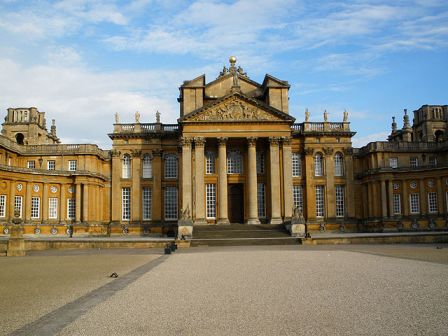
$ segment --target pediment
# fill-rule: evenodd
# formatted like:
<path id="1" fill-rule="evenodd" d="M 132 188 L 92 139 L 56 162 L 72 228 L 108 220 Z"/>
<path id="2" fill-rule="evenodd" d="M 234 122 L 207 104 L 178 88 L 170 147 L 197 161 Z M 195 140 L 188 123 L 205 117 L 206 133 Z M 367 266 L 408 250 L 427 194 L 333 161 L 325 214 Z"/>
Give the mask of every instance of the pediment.
<path id="1" fill-rule="evenodd" d="M 281 111 L 248 97 L 238 93 L 234 93 L 226 97 L 222 98 L 211 104 L 203 107 L 184 116 L 180 121 L 183 122 L 261 122 L 265 121 L 274 122 L 294 122 L 295 118 Z"/>

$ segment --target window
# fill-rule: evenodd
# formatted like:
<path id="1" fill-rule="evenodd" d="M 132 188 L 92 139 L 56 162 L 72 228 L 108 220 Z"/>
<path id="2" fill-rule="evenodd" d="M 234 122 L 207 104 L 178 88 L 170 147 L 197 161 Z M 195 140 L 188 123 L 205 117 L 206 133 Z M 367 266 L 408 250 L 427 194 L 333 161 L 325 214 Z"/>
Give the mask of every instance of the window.
<path id="1" fill-rule="evenodd" d="M 431 157 L 429 157 L 429 165 L 433 167 L 436 166 L 437 166 L 437 158 L 433 156 Z"/>
<path id="2" fill-rule="evenodd" d="M 67 219 L 71 219 L 71 220 L 75 219 L 76 213 L 76 199 L 72 198 L 68 199 L 67 200 Z"/>
<path id="3" fill-rule="evenodd" d="M 265 157 L 264 152 L 260 151 L 257 151 L 256 154 L 256 164 L 257 174 L 264 174 L 265 172 Z"/>
<path id="4" fill-rule="evenodd" d="M 437 213 L 438 211 L 437 197 L 437 193 L 435 192 L 429 192 L 428 195 L 428 212 L 433 213 Z"/>
<path id="5" fill-rule="evenodd" d="M 413 214 L 417 214 L 420 212 L 419 199 L 419 194 L 417 193 L 411 193 L 409 197 L 410 197 L 410 213 Z"/>
<path id="6" fill-rule="evenodd" d="M 28 161 L 27 164 L 27 168 L 31 169 L 35 169 L 35 162 L 33 159 L 32 161 Z"/>
<path id="7" fill-rule="evenodd" d="M 5 217 L 6 215 L 6 195 L 0 195 L 0 217 Z"/>
<path id="8" fill-rule="evenodd" d="M 55 170 L 55 161 L 53 160 L 48 160 L 47 163 L 47 170 Z"/>
<path id="9" fill-rule="evenodd" d="M 169 154 L 165 156 L 165 178 L 177 178 L 178 176 L 178 167 L 177 156 L 174 154 Z"/>
<path id="10" fill-rule="evenodd" d="M 325 186 L 320 185 L 316 186 L 316 217 L 324 217 L 324 187 Z"/>
<path id="11" fill-rule="evenodd" d="M 145 154 L 143 157 L 142 170 L 142 177 L 145 178 L 152 178 L 152 162 L 151 157 L 149 154 Z"/>
<path id="12" fill-rule="evenodd" d="M 401 214 L 401 195 L 399 194 L 393 194 L 393 211 L 395 215 L 397 215 Z"/>
<path id="13" fill-rule="evenodd" d="M 294 208 L 299 208 L 302 213 L 303 211 L 303 189 L 301 185 L 294 185 L 293 188 L 293 202 Z"/>
<path id="14" fill-rule="evenodd" d="M 125 221 L 129 221 L 131 218 L 131 201 L 130 188 L 126 187 L 124 188 L 122 188 L 122 220 Z"/>
<path id="15" fill-rule="evenodd" d="M 38 219 L 40 216 L 40 198 L 38 197 L 32 197 L 31 200 L 31 218 L 34 219 Z"/>
<path id="16" fill-rule="evenodd" d="M 56 198 L 49 198 L 49 219 L 57 219 L 58 205 L 58 199 Z"/>
<path id="17" fill-rule="evenodd" d="M 22 196 L 15 196 L 14 203 L 14 209 L 19 211 L 19 217 L 22 218 Z"/>
<path id="18" fill-rule="evenodd" d="M 342 176 L 344 175 L 343 158 L 342 154 L 340 153 L 336 153 L 334 157 L 334 175 L 337 176 Z"/>
<path id="19" fill-rule="evenodd" d="M 342 185 L 337 185 L 335 186 L 336 206 L 336 217 L 344 217 L 345 212 L 344 197 L 344 186 Z"/>
<path id="20" fill-rule="evenodd" d="M 418 166 L 418 158 L 416 157 L 411 157 L 410 160 L 410 167 L 413 168 L 417 168 Z"/>
<path id="21" fill-rule="evenodd" d="M 76 171 L 77 169 L 77 161 L 75 160 L 69 160 L 68 165 L 68 170 L 71 171 Z"/>
<path id="22" fill-rule="evenodd" d="M 211 151 L 207 151 L 205 155 L 206 159 L 206 174 L 215 174 L 215 153 Z"/>
<path id="23" fill-rule="evenodd" d="M 258 217 L 261 218 L 265 218 L 266 216 L 265 196 L 265 184 L 263 183 L 258 183 L 257 186 L 257 199 Z"/>
<path id="24" fill-rule="evenodd" d="M 151 220 L 152 210 L 152 192 L 151 188 L 147 187 L 143 188 L 142 202 L 143 216 L 143 220 Z"/>
<path id="25" fill-rule="evenodd" d="M 292 153 L 292 176 L 295 177 L 300 177 L 301 175 L 301 155 L 298 153 Z"/>
<path id="26" fill-rule="evenodd" d="M 240 152 L 236 150 L 231 150 L 228 155 L 227 158 L 227 173 L 230 174 L 242 174 L 243 169 L 242 156 Z"/>
<path id="27" fill-rule="evenodd" d="M 206 214 L 207 218 L 215 218 L 216 216 L 216 185 L 214 184 L 206 184 Z"/>
<path id="28" fill-rule="evenodd" d="M 122 165 L 122 178 L 130 178 L 131 176 L 131 160 L 130 155 L 126 154 L 123 156 Z"/>
<path id="29" fill-rule="evenodd" d="M 321 154 L 316 154 L 314 158 L 315 176 L 323 176 L 323 158 Z"/>
<path id="30" fill-rule="evenodd" d="M 389 158 L 389 164 L 390 168 L 397 168 L 398 166 L 398 158 L 396 157 L 393 157 Z"/>
<path id="31" fill-rule="evenodd" d="M 177 220 L 178 216 L 178 191 L 177 187 L 166 187 L 165 191 L 164 206 L 164 214 L 165 220 Z"/>

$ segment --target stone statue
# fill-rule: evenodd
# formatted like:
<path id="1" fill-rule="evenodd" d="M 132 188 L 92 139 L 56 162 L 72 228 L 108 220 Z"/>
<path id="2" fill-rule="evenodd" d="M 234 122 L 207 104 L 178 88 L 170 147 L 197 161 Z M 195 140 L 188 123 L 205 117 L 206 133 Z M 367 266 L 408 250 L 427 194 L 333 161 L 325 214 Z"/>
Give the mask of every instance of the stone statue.
<path id="1" fill-rule="evenodd" d="M 328 120 L 328 114 L 326 110 L 324 112 L 324 121 L 327 122 Z"/>
<path id="2" fill-rule="evenodd" d="M 135 121 L 136 123 L 140 123 L 140 115 L 139 111 L 136 111 L 135 116 Z"/>
<path id="3" fill-rule="evenodd" d="M 235 71 L 233 74 L 233 85 L 234 87 L 238 87 L 239 85 L 239 81 L 237 72 Z"/>
<path id="4" fill-rule="evenodd" d="M 160 113 L 157 109 L 156 114 L 156 123 L 160 123 Z"/>
<path id="5" fill-rule="evenodd" d="M 305 111 L 305 122 L 308 122 L 310 117 L 310 112 L 308 111 L 308 107 Z"/>
<path id="6" fill-rule="evenodd" d="M 182 211 L 181 218 L 182 220 L 186 220 L 190 219 L 190 213 L 189 206 L 188 206 Z"/>
<path id="7" fill-rule="evenodd" d="M 220 72 L 220 76 L 223 76 L 229 73 L 229 71 L 226 66 L 223 66 L 223 70 Z"/>
<path id="8" fill-rule="evenodd" d="M 119 120 L 119 114 L 117 111 L 115 114 L 115 122 L 117 125 L 120 121 Z"/>
<path id="9" fill-rule="evenodd" d="M 348 112 L 345 110 L 343 114 L 343 122 L 348 122 Z"/>

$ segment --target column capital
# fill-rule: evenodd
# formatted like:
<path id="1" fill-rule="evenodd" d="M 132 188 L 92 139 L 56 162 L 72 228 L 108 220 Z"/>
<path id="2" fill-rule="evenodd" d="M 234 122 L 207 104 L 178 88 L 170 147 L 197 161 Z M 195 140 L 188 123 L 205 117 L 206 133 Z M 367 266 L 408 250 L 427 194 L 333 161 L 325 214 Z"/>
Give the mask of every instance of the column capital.
<path id="1" fill-rule="evenodd" d="M 190 147 L 193 141 L 194 140 L 190 137 L 182 137 L 179 142 L 180 146 L 185 147 Z"/>
<path id="2" fill-rule="evenodd" d="M 314 153 L 314 148 L 309 147 L 305 147 L 303 151 L 305 155 L 313 155 Z"/>
<path id="3" fill-rule="evenodd" d="M 248 145 L 250 147 L 255 147 L 256 145 L 257 137 L 247 137 Z"/>
<path id="4" fill-rule="evenodd" d="M 343 148 L 343 151 L 344 155 L 353 155 L 353 147 L 346 147 L 348 148 Z"/>
<path id="5" fill-rule="evenodd" d="M 219 137 L 217 139 L 220 147 L 221 146 L 226 146 L 227 140 L 228 142 L 228 137 Z"/>
<path id="6" fill-rule="evenodd" d="M 326 155 L 328 156 L 333 154 L 334 150 L 332 147 L 325 147 L 324 146 L 323 151 L 325 154 Z"/>
<path id="7" fill-rule="evenodd" d="M 271 146 L 278 146 L 281 139 L 280 137 L 269 137 L 269 141 Z"/>
<path id="8" fill-rule="evenodd" d="M 152 155 L 155 157 L 161 157 L 163 153 L 163 150 L 159 148 L 154 149 L 152 151 Z"/>
<path id="9" fill-rule="evenodd" d="M 112 149 L 111 151 L 110 149 L 110 153 L 111 157 L 120 157 L 121 153 L 121 152 L 116 149 Z"/>
<path id="10" fill-rule="evenodd" d="M 204 146 L 206 141 L 204 137 L 195 137 L 194 139 L 195 145 L 196 147 L 200 146 L 198 147 L 202 147 Z"/>
<path id="11" fill-rule="evenodd" d="M 283 136 L 285 137 L 281 137 L 282 143 L 283 141 L 283 146 L 287 146 L 291 145 L 291 137 Z"/>
<path id="12" fill-rule="evenodd" d="M 131 153 L 132 157 L 136 158 L 140 158 L 142 151 L 140 150 L 131 149 Z"/>

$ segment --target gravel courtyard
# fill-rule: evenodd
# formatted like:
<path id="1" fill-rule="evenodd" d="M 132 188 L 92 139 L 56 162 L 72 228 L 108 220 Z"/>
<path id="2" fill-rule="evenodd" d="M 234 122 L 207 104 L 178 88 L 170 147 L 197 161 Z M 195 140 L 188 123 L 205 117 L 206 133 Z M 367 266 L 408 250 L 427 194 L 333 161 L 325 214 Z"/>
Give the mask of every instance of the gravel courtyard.
<path id="1" fill-rule="evenodd" d="M 448 335 L 448 246 L 438 249 L 433 245 L 376 246 L 340 246 L 306 247 L 299 246 L 204 248 L 186 249 L 166 257 L 156 250 L 127 250 L 72 252 L 52 251 L 22 258 L 0 258 L 0 313 L 3 319 L 1 333 L 16 335 L 292 335 Z M 120 276 L 115 279 L 106 277 L 114 270 Z"/>

